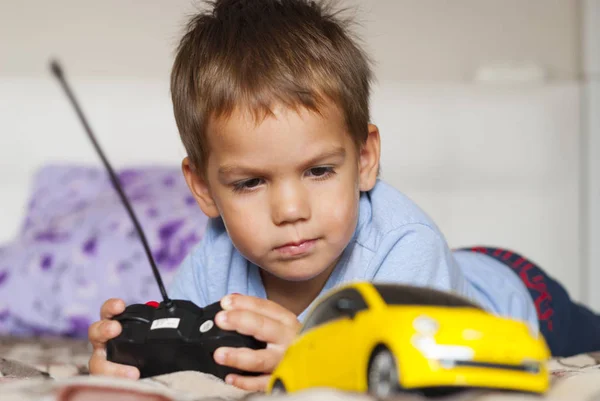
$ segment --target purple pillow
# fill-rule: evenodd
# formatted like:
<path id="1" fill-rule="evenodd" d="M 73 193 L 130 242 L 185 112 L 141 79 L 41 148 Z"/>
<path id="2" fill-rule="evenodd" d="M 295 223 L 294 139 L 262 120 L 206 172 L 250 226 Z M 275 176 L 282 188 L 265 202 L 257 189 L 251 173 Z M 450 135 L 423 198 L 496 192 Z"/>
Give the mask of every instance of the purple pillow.
<path id="1" fill-rule="evenodd" d="M 108 298 L 121 297 L 129 304 L 162 299 L 141 242 L 127 213 L 109 179 L 107 172 L 101 168 L 64 165 L 43 167 L 36 175 L 25 220 L 20 233 L 12 243 L 0 248 L 0 334 L 26 335 L 31 334 L 54 334 L 86 337 L 89 323 L 98 320 L 100 306 Z M 139 221 L 143 228 L 164 281 L 167 286 L 179 264 L 203 236 L 208 218 L 202 212 L 190 193 L 179 168 L 163 167 L 121 169 L 117 173 Z"/>

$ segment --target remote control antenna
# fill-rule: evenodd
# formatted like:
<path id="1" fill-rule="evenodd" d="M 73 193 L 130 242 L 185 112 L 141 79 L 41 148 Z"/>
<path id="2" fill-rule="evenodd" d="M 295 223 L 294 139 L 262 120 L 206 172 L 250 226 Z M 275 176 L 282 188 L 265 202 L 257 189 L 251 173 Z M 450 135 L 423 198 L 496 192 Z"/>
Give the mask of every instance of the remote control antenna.
<path id="1" fill-rule="evenodd" d="M 129 202 L 122 189 L 118 179 L 108 161 L 97 142 L 93 133 L 69 86 L 66 81 L 61 67 L 57 61 L 52 61 L 50 65 L 52 73 L 58 79 L 75 109 L 77 114 L 96 150 L 103 162 L 108 172 L 113 185 L 118 193 L 122 202 L 127 210 L 134 224 L 136 230 L 141 240 L 148 259 L 152 268 L 153 272 L 166 307 L 170 308 L 172 303 L 167 294 L 157 267 L 142 229 Z"/>

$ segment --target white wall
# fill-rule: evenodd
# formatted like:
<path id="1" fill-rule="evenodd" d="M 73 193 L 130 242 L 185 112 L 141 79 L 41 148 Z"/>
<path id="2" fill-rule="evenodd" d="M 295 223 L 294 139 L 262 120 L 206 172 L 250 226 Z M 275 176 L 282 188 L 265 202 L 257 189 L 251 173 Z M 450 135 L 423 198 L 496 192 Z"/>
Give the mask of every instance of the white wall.
<path id="1" fill-rule="evenodd" d="M 463 84 L 439 84 L 435 85 L 386 83 L 383 88 L 379 88 L 374 98 L 374 120 L 381 127 L 384 146 L 382 150 L 383 176 L 414 199 L 436 220 L 452 246 L 487 245 L 508 247 L 533 259 L 563 283 L 578 299 L 582 285 L 579 221 L 580 185 L 579 168 L 580 162 L 581 86 L 572 82 L 547 85 L 492 87 Z"/>
<path id="2" fill-rule="evenodd" d="M 470 79 L 474 70 L 483 64 L 498 62 L 536 62 L 546 68 L 550 77 L 557 80 L 572 79 L 578 75 L 580 68 L 579 0 L 354 0 L 367 14 L 362 18 L 368 44 L 372 50 L 378 63 L 378 74 L 385 80 L 453 81 Z"/>
<path id="3" fill-rule="evenodd" d="M 479 64 L 497 61 L 535 61 L 547 68 L 552 77 L 558 79 L 573 79 L 580 70 L 579 0 L 341 0 L 340 4 L 359 8 L 358 18 L 363 28 L 358 28 L 377 63 L 378 76 L 383 81 L 411 80 L 436 81 L 453 81 L 469 79 Z M 54 0 L 0 1 L 0 75 L 45 75 L 45 60 L 52 55 L 59 55 L 70 67 L 73 74 L 88 76 L 92 75 L 149 77 L 165 79 L 169 72 L 173 51 L 187 15 L 204 4 L 197 0 Z"/>
<path id="4" fill-rule="evenodd" d="M 585 158 L 584 163 L 586 173 L 583 180 L 585 187 L 584 207 L 582 211 L 582 218 L 583 232 L 586 236 L 581 248 L 581 252 L 584 260 L 585 275 L 588 279 L 586 288 L 588 301 L 596 310 L 600 310 L 600 292 L 597 287 L 600 282 L 600 223 L 600 0 L 584 0 L 584 9 L 584 75 L 585 98 L 586 102 L 583 115 L 584 133 L 583 149 Z"/>
<path id="5" fill-rule="evenodd" d="M 383 176 L 416 200 L 438 221 L 452 246 L 482 243 L 512 247 L 536 260 L 562 281 L 578 299 L 587 276 L 581 270 L 579 208 L 580 198 L 579 143 L 581 136 L 580 69 L 580 4 L 574 0 L 346 0 L 347 4 L 360 4 L 365 40 L 377 64 L 378 82 L 374 96 L 373 116 L 383 131 Z M 172 118 L 167 81 L 174 48 L 186 15 L 199 6 L 188 0 L 104 0 L 57 0 L 51 1 L 0 2 L 0 190 L 2 197 L 0 243 L 13 237 L 19 225 L 31 174 L 39 165 L 51 160 L 98 161 L 62 93 L 46 72 L 48 57 L 59 56 L 112 161 L 117 165 L 151 162 L 178 163 L 183 154 Z M 552 83 L 541 85 L 522 84 L 491 86 L 469 84 L 478 66 L 503 63 L 533 62 L 543 67 Z"/>

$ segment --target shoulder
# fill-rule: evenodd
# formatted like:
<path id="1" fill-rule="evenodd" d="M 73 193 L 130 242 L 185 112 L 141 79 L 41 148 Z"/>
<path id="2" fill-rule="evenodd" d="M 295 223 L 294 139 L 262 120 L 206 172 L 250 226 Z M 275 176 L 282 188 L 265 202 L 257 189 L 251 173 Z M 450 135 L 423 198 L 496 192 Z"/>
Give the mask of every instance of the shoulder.
<path id="1" fill-rule="evenodd" d="M 372 250 L 379 248 L 383 243 L 406 235 L 418 233 L 425 242 L 446 242 L 439 229 L 432 219 L 410 198 L 384 181 L 379 180 L 371 191 L 363 193 L 360 200 L 359 220 L 357 228 L 356 239 L 357 243 Z"/>
<path id="2" fill-rule="evenodd" d="M 236 250 L 227 232 L 221 219 L 217 218 L 208 221 L 204 236 L 188 255 L 179 267 L 170 284 L 169 295 L 176 299 L 187 299 L 199 305 L 206 305 L 216 301 L 226 294 L 232 269 L 236 260 Z"/>
<path id="3" fill-rule="evenodd" d="M 445 238 L 431 218 L 409 198 L 383 181 L 379 181 L 373 190 L 363 194 L 360 202 L 359 221 L 355 235 L 355 241 L 351 243 L 345 264 L 341 270 L 345 275 L 339 279 L 356 278 L 403 283 L 414 285 L 435 287 L 444 290 L 451 290 L 470 297 L 470 289 L 453 257 L 452 253 Z"/>

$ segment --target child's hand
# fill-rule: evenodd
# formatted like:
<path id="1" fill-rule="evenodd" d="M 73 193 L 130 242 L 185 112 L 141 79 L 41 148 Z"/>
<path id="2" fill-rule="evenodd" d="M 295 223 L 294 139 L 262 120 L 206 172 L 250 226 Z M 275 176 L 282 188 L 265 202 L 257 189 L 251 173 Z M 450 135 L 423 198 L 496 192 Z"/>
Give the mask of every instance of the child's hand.
<path id="1" fill-rule="evenodd" d="M 214 358 L 217 363 L 246 371 L 264 373 L 260 376 L 243 376 L 231 374 L 226 377 L 226 382 L 242 389 L 252 391 L 265 391 L 271 374 L 282 358 L 285 351 L 297 334 L 301 326 L 296 315 L 279 305 L 271 301 L 254 297 L 234 294 L 224 297 L 220 302 L 224 310 L 218 313 L 215 320 L 218 326 L 225 330 L 234 330 L 242 334 L 254 336 L 257 340 L 267 342 L 266 349 L 256 350 L 245 348 L 233 348 L 221 347 L 215 351 Z"/>
<path id="2" fill-rule="evenodd" d="M 119 322 L 110 320 L 112 317 L 121 313 L 125 310 L 125 302 L 119 299 L 109 299 L 102 305 L 100 314 L 101 320 L 90 325 L 88 332 L 88 338 L 93 347 L 93 352 L 89 362 L 89 369 L 91 374 L 123 377 L 135 379 L 139 378 L 139 371 L 136 367 L 118 364 L 106 360 L 106 342 L 111 339 L 117 336 L 121 333 L 122 328 Z"/>

